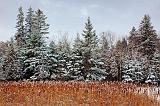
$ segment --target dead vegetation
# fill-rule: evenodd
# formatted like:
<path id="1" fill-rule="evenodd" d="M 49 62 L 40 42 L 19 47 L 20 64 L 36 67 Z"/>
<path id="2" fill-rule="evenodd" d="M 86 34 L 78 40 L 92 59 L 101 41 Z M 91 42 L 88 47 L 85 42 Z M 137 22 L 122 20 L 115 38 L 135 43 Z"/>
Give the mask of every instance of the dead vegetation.
<path id="1" fill-rule="evenodd" d="M 159 95 L 159 91 L 158 87 L 150 87 L 145 85 L 139 86 L 141 85 L 126 84 L 115 82 L 107 82 L 103 83 L 97 82 L 48 82 L 8 82 L 1 82 L 0 85 L 0 106 L 53 106 L 158 106 L 160 105 L 158 102 L 157 98 Z M 149 96 L 148 91 L 154 91 L 153 95 Z"/>

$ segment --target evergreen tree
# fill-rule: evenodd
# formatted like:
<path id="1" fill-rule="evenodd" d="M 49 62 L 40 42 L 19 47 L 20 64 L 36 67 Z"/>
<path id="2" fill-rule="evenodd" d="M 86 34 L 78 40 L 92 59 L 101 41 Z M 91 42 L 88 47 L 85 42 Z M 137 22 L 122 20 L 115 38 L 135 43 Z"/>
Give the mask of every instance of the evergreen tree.
<path id="1" fill-rule="evenodd" d="M 149 75 L 150 76 L 152 75 L 153 77 L 153 72 L 156 77 L 157 75 L 157 74 L 153 68 L 154 66 L 154 62 L 152 61 L 154 61 L 153 57 L 154 59 L 154 55 L 156 51 L 156 49 L 157 35 L 155 30 L 154 30 L 152 25 L 151 24 L 149 15 L 145 15 L 143 19 L 140 24 L 138 31 L 139 40 L 138 51 L 143 55 L 141 56 L 145 56 L 147 59 L 146 65 L 145 63 L 144 66 L 146 67 L 146 71 L 145 74 L 146 78 L 145 78 L 146 80 L 150 79 Z"/>
<path id="2" fill-rule="evenodd" d="M 17 16 L 17 23 L 16 27 L 17 31 L 15 35 L 16 43 L 16 44 L 18 48 L 19 49 L 23 47 L 24 47 L 25 43 L 25 35 L 24 22 L 24 14 L 21 6 L 19 9 L 19 14 Z"/>
<path id="3" fill-rule="evenodd" d="M 6 55 L 4 59 L 4 62 L 2 68 L 3 68 L 3 72 L 2 75 L 3 73 L 3 78 L 5 78 L 5 80 L 18 80 L 22 78 L 22 73 L 21 69 L 20 62 L 18 59 L 18 56 L 15 50 L 13 39 L 12 38 L 8 46 Z"/>
<path id="4" fill-rule="evenodd" d="M 160 78 L 160 53 L 159 55 L 158 51 L 156 51 L 153 58 L 152 59 L 151 61 L 150 59 L 150 63 L 148 67 L 148 75 L 146 81 L 146 83 L 152 83 L 152 82 L 156 83 Z"/>
<path id="5" fill-rule="evenodd" d="M 135 58 L 132 56 L 136 56 L 134 55 L 135 53 L 136 52 L 137 54 L 138 50 L 137 51 L 139 44 L 140 46 L 140 37 L 138 36 L 138 32 L 134 26 L 130 32 L 128 39 L 128 55 L 132 57 L 130 58 Z"/>
<path id="6" fill-rule="evenodd" d="M 49 64 L 47 64 L 49 67 L 50 75 L 50 79 L 53 80 L 59 80 L 57 79 L 61 77 L 59 76 L 61 73 L 60 69 L 59 71 L 58 68 L 59 60 L 58 62 L 59 55 L 56 50 L 56 46 L 53 40 L 49 45 L 48 52 L 48 58 L 47 63 Z"/>
<path id="7" fill-rule="evenodd" d="M 102 67 L 107 70 L 106 71 L 109 75 L 111 68 L 110 66 L 112 65 L 110 64 L 114 65 L 111 63 L 113 58 L 112 57 L 112 50 L 110 46 L 109 48 L 109 42 L 107 36 L 107 34 L 103 33 L 105 32 L 102 32 L 100 42 L 100 56 L 101 60 L 104 64 L 103 63 Z M 111 80 L 112 79 L 108 76 L 107 75 L 107 80 Z"/>
<path id="8" fill-rule="evenodd" d="M 133 51 L 134 48 L 135 50 L 136 42 L 137 32 L 135 27 L 134 26 L 130 32 L 128 39 L 128 45 L 129 51 Z"/>
<path id="9" fill-rule="evenodd" d="M 0 63 L 2 66 L 4 59 L 4 57 L 6 53 L 7 45 L 8 47 L 8 42 L 0 42 Z"/>
<path id="10" fill-rule="evenodd" d="M 43 13 L 43 12 L 39 10 L 38 10 L 35 15 L 34 12 L 32 9 L 33 8 L 29 8 L 28 12 L 26 19 L 26 32 L 27 36 L 26 43 L 26 55 L 25 53 L 26 58 L 24 62 L 25 62 L 25 78 L 27 79 L 31 78 L 35 80 L 40 80 L 43 78 L 41 77 L 48 78 L 49 74 L 49 70 L 47 66 L 45 65 L 47 58 L 47 48 L 45 42 L 45 35 L 48 34 L 48 24 L 44 23 L 46 22 L 46 17 Z M 47 76 L 43 75 L 43 74 L 47 73 Z"/>
<path id="11" fill-rule="evenodd" d="M 154 68 L 157 75 L 157 79 L 160 80 L 160 51 L 157 50 L 154 55 L 153 61 L 154 65 L 153 63 L 153 70 Z"/>
<path id="12" fill-rule="evenodd" d="M 122 74 L 122 81 L 127 82 L 144 82 L 144 66 L 142 65 L 144 65 L 143 61 L 144 63 L 143 59 L 137 57 L 135 53 L 133 56 L 133 57 L 128 56 L 130 55 L 126 55 L 124 61 L 122 65 L 122 71 L 123 69 Z"/>
<path id="13" fill-rule="evenodd" d="M 19 9 L 19 12 L 17 16 L 17 22 L 16 27 L 17 31 L 14 37 L 15 37 L 15 46 L 16 44 L 15 50 L 17 54 L 18 62 L 19 60 L 20 64 L 21 69 L 20 69 L 23 74 L 25 73 L 23 73 L 24 67 L 24 62 L 25 56 L 24 58 L 25 49 L 26 41 L 26 37 L 24 23 L 24 14 L 21 6 Z"/>
<path id="14" fill-rule="evenodd" d="M 39 8 L 36 12 L 35 17 L 35 35 L 33 39 L 30 40 L 33 40 L 33 45 L 36 44 L 35 48 L 32 48 L 36 51 L 34 51 L 36 55 L 34 56 L 38 56 L 35 58 L 37 58 L 39 63 L 38 62 L 36 68 L 35 66 L 35 71 L 33 77 L 32 75 L 31 79 L 40 80 L 45 80 L 50 78 L 50 73 L 51 75 L 50 71 L 51 73 L 50 67 L 48 63 L 48 55 L 47 55 L 48 53 L 47 48 L 45 42 L 45 40 L 46 36 L 44 36 L 50 32 L 48 32 L 49 26 L 50 25 L 46 23 L 46 20 L 47 18 Z M 37 61 L 36 59 L 35 61 Z"/>
<path id="15" fill-rule="evenodd" d="M 73 47 L 73 51 L 71 52 L 75 53 L 82 54 L 82 39 L 80 39 L 80 36 L 78 32 L 77 35 L 77 36 L 75 40 L 74 39 Z"/>
<path id="16" fill-rule="evenodd" d="M 154 54 L 156 50 L 156 45 L 157 35 L 155 30 L 154 30 L 152 25 L 151 24 L 149 15 L 145 15 L 143 19 L 140 24 L 138 31 L 139 37 L 140 35 L 140 44 L 138 48 L 139 52 L 143 53 L 141 54 L 147 56 L 148 59 L 152 59 Z"/>
<path id="17" fill-rule="evenodd" d="M 74 42 L 73 47 L 73 48 L 70 61 L 71 67 L 69 68 L 69 72 L 68 76 L 70 80 L 84 80 L 83 76 L 82 75 L 82 70 L 83 72 L 82 67 L 83 67 L 82 60 L 83 59 L 82 56 L 83 56 L 82 53 L 82 39 L 81 41 L 80 37 L 78 33 L 77 36 Z"/>
<path id="18" fill-rule="evenodd" d="M 105 78 L 106 72 L 102 69 L 101 68 L 102 62 L 98 61 L 98 59 L 96 55 L 98 46 L 98 40 L 96 35 L 95 30 L 94 31 L 91 23 L 90 18 L 88 18 L 87 21 L 85 28 L 85 30 L 84 30 L 82 35 L 84 36 L 83 47 L 82 51 L 83 57 L 83 62 L 82 60 L 83 64 L 83 70 L 82 74 L 85 80 L 104 80 Z"/>
<path id="19" fill-rule="evenodd" d="M 65 35 L 62 40 L 63 41 L 59 41 L 56 47 L 57 53 L 59 54 L 58 59 L 58 69 L 60 73 L 59 78 L 57 79 L 64 80 L 69 80 L 69 75 L 68 77 L 70 66 L 71 68 L 71 60 L 70 62 L 71 56 L 70 58 L 71 54 L 71 49 L 70 44 L 67 38 L 66 37 Z"/>
<path id="20" fill-rule="evenodd" d="M 28 37 L 26 39 L 27 46 L 32 46 L 28 44 L 30 43 L 28 42 L 27 41 L 31 41 L 27 39 L 33 39 L 33 38 L 36 34 L 36 24 L 35 26 L 36 22 L 36 21 L 35 17 L 36 19 L 34 12 L 32 8 L 30 7 L 28 10 L 27 15 L 25 21 L 26 21 L 25 28 L 26 37 Z"/>
<path id="21" fill-rule="evenodd" d="M 32 50 L 36 47 L 33 45 L 38 43 L 33 42 L 34 40 L 35 37 L 36 39 L 36 35 L 35 30 L 36 32 L 35 26 L 36 28 L 35 23 L 35 15 L 33 9 L 30 7 L 28 10 L 27 15 L 25 20 L 26 22 L 25 26 L 26 40 L 25 38 L 26 43 L 25 47 L 25 51 L 24 58 L 25 56 L 24 66 L 25 64 L 24 69 L 24 77 L 25 79 L 29 79 L 30 77 L 34 75 L 33 69 L 34 71 L 35 67 L 36 61 L 35 64 L 32 64 L 32 62 L 34 62 L 32 58 L 36 57 L 35 56 L 34 50 Z"/>
<path id="22" fill-rule="evenodd" d="M 44 42 L 40 42 L 43 43 L 39 45 L 45 44 L 45 43 L 44 39 L 45 41 L 46 36 L 44 36 L 50 32 L 48 32 L 49 26 L 50 25 L 46 23 L 46 21 L 47 17 L 44 15 L 43 10 L 42 12 L 39 8 L 36 12 L 36 18 L 35 16 L 36 22 L 36 32 L 37 36 L 40 36 L 39 39 L 40 40 Z"/>
<path id="23" fill-rule="evenodd" d="M 125 55 L 126 54 L 128 50 L 128 46 L 126 38 L 123 38 L 121 43 L 123 55 Z"/>

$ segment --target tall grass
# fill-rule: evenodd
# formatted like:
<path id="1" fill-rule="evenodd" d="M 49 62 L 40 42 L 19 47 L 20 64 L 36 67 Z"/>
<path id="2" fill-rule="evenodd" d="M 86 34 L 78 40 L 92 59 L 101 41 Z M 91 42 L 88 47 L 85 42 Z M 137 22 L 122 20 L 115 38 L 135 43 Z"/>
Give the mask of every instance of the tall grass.
<path id="1" fill-rule="evenodd" d="M 138 85 L 130 84 L 126 84 L 115 82 L 63 82 L 1 82 L 0 85 L 0 106 L 53 106 L 160 106 L 160 104 L 157 99 L 158 96 L 160 96 L 159 92 L 159 88 L 155 86 Z"/>

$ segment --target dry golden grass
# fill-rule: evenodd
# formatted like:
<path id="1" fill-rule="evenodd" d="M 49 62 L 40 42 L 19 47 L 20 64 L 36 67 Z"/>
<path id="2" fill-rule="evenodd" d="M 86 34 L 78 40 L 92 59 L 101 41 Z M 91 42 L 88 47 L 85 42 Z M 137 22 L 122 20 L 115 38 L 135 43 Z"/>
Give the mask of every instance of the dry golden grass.
<path id="1" fill-rule="evenodd" d="M 104 82 L 106 83 L 92 82 L 88 83 L 82 82 L 33 82 L 11 82 L 7 83 L 1 82 L 0 85 L 0 106 L 160 106 L 160 105 L 156 99 L 153 97 L 157 95 L 155 95 L 151 97 L 146 95 L 148 94 L 145 92 L 151 87 L 134 85 L 132 84 L 126 84 L 114 82 Z M 136 89 L 139 88 L 147 88 L 146 91 L 142 89 Z M 143 90 L 143 95 L 142 93 Z"/>

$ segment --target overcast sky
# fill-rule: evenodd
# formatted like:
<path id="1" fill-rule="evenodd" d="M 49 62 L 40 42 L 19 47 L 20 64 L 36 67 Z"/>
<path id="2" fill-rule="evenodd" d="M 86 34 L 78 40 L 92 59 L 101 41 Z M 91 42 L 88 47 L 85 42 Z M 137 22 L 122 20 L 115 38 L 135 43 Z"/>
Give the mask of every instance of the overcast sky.
<path id="1" fill-rule="evenodd" d="M 9 40 L 11 36 L 14 36 L 15 31 L 16 19 L 18 11 L 18 9 L 21 5 L 23 7 L 25 14 L 26 12 L 30 6 L 35 10 L 39 9 L 43 10 L 47 17 L 48 17 L 47 21 L 50 25 L 50 34 L 48 35 L 52 39 L 57 38 L 55 39 L 60 39 L 60 37 L 56 36 L 54 36 L 54 34 L 61 31 L 62 32 L 68 32 L 70 37 L 68 38 L 71 38 L 76 35 L 77 32 L 82 33 L 82 29 L 84 28 L 84 23 L 85 23 L 88 16 L 90 16 L 94 27 L 96 30 L 98 35 L 101 31 L 106 31 L 110 30 L 114 32 L 115 32 L 118 37 L 125 35 L 127 35 L 130 30 L 133 26 L 138 27 L 139 24 L 144 14 L 148 14 L 150 15 L 152 20 L 151 20 L 154 27 L 157 31 L 160 31 L 160 0 L 0 0 L 0 12 L 1 10 L 0 19 L 0 40 Z"/>

